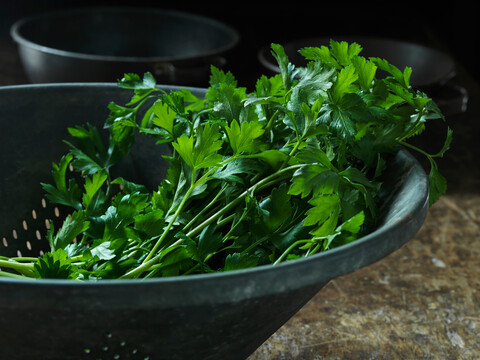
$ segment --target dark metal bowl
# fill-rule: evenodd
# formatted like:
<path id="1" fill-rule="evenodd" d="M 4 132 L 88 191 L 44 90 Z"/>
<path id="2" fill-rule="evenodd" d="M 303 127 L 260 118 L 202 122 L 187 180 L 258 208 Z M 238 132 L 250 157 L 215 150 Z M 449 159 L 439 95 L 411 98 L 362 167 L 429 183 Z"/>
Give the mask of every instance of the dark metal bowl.
<path id="1" fill-rule="evenodd" d="M 399 248 L 413 236 L 423 224 L 428 210 L 428 184 L 426 174 L 418 162 L 407 152 L 401 149 L 389 164 L 382 192 L 381 224 L 374 232 L 350 244 L 309 257 L 280 264 L 222 273 L 142 280 L 103 280 L 96 282 L 65 280 L 23 280 L 0 278 L 0 358 L 12 360 L 124 359 L 181 360 L 244 359 L 265 341 L 331 280 L 377 261 Z M 40 182 L 51 180 L 51 163 L 58 160 L 68 147 L 61 140 L 67 138 L 66 127 L 89 122 L 100 127 L 108 114 L 107 104 L 111 101 L 126 103 L 132 93 L 107 83 L 43 84 L 0 87 L 0 254 L 7 256 L 38 256 L 40 252 L 48 250 L 48 244 L 41 238 L 45 231 L 45 219 L 57 219 L 56 209 L 44 203 Z M 137 176 L 151 178 L 157 176 L 150 172 L 158 158 L 148 143 L 140 143 L 124 168 L 134 169 Z M 200 97 L 205 90 L 190 88 Z M 164 86 L 166 90 L 179 88 Z"/>
<path id="2" fill-rule="evenodd" d="M 21 19 L 13 24 L 10 31 L 12 38 L 17 44 L 21 60 L 28 78 L 34 83 L 57 82 L 112 82 L 122 77 L 124 73 L 130 72 L 142 74 L 147 71 L 153 72 L 159 82 L 167 84 L 205 86 L 210 74 L 210 64 L 223 67 L 226 62 L 225 54 L 239 42 L 239 35 L 236 30 L 216 20 L 188 13 L 150 8 L 120 7 L 87 7 L 39 14 Z"/>

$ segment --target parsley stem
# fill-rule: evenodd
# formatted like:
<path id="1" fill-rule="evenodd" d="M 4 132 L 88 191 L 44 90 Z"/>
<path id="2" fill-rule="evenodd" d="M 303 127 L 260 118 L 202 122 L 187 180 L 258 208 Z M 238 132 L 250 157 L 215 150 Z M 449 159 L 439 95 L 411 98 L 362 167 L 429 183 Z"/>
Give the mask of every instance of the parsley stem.
<path id="1" fill-rule="evenodd" d="M 28 276 L 33 276 L 33 272 L 34 264 L 32 263 L 21 263 L 11 260 L 0 260 L 0 267 L 13 269 L 23 275 Z"/>
<path id="2" fill-rule="evenodd" d="M 38 258 L 34 257 L 14 257 L 10 258 L 2 256 L 0 256 L 0 260 L 11 260 L 19 262 L 23 261 L 30 262 L 34 262 L 38 260 Z"/>
<path id="3" fill-rule="evenodd" d="M 265 241 L 269 239 L 269 237 L 268 236 L 264 236 L 255 242 L 249 245 L 248 247 L 241 251 L 241 254 L 247 253 L 251 250 L 255 248 L 259 245 Z"/>
<path id="4" fill-rule="evenodd" d="M 225 188 L 223 188 L 219 191 L 218 191 L 214 198 L 205 206 L 191 219 L 189 223 L 188 223 L 184 226 L 183 230 L 185 230 L 191 227 L 207 210 L 211 208 L 222 194 L 223 193 Z"/>
<path id="5" fill-rule="evenodd" d="M 273 115 L 272 115 L 270 119 L 265 127 L 265 131 L 269 131 L 274 127 L 276 118 L 279 113 L 279 110 L 276 110 Z"/>
<path id="6" fill-rule="evenodd" d="M 285 259 L 292 250 L 299 245 L 305 243 L 305 244 L 310 243 L 312 242 L 311 238 L 310 240 L 299 240 L 290 245 L 281 255 L 274 263 L 274 265 L 276 265 Z"/>
<path id="7" fill-rule="evenodd" d="M 26 279 L 26 277 L 24 276 L 11 273 L 3 271 L 0 270 L 0 276 L 7 277 L 15 278 L 20 279 Z"/>
<path id="8" fill-rule="evenodd" d="M 431 166 L 436 168 L 436 163 L 431 155 L 419 148 L 404 141 L 401 141 L 398 143 L 413 150 L 425 156 L 429 161 L 431 165 Z"/>
<path id="9" fill-rule="evenodd" d="M 234 213 L 233 213 L 219 221 L 218 220 L 217 226 L 219 227 L 223 226 L 231 221 L 235 218 L 236 214 Z"/>
<path id="10" fill-rule="evenodd" d="M 299 147 L 303 142 L 299 141 L 297 141 L 294 146 L 290 153 L 289 152 L 288 156 L 284 161 L 280 167 L 280 169 L 284 168 L 285 166 L 290 160 L 296 152 L 297 151 Z"/>
<path id="11" fill-rule="evenodd" d="M 297 168 L 304 166 L 302 163 L 298 165 L 293 165 L 286 168 L 281 169 L 270 175 L 264 178 L 239 195 L 238 197 L 231 202 L 209 218 L 186 234 L 188 237 L 192 237 L 196 235 L 204 228 L 224 215 L 237 206 L 240 202 L 244 200 L 247 195 L 268 187 L 274 184 L 283 179 L 283 175 Z"/>
<path id="12" fill-rule="evenodd" d="M 121 279 L 126 279 L 131 278 L 135 276 L 139 276 L 142 273 L 146 271 L 151 269 L 153 265 L 157 264 L 158 260 L 159 260 L 165 255 L 161 252 L 147 260 L 145 260 L 142 264 L 119 277 Z M 181 244 L 183 241 L 183 239 L 180 239 L 170 246 L 171 247 Z M 151 254 L 153 254 L 152 251 Z"/>
<path id="13" fill-rule="evenodd" d="M 168 234 L 175 221 L 183 209 L 184 206 L 195 187 L 193 183 L 187 191 L 185 195 L 180 203 L 177 208 L 174 214 L 172 219 L 170 221 L 162 234 L 148 255 L 147 255 L 142 264 L 148 263 L 152 258 L 157 251 Z"/>

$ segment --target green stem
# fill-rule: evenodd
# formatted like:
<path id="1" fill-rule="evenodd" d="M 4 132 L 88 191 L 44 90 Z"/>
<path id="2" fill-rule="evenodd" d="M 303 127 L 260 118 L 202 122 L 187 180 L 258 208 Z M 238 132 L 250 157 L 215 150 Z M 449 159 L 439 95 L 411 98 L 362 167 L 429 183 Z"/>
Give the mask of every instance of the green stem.
<path id="1" fill-rule="evenodd" d="M 276 110 L 273 115 L 272 115 L 265 128 L 265 131 L 269 131 L 273 128 L 275 121 L 275 119 L 277 115 L 279 112 L 279 110 Z"/>
<path id="2" fill-rule="evenodd" d="M 297 142 L 296 142 L 294 147 L 288 155 L 288 158 L 284 160 L 284 161 L 280 167 L 280 169 L 283 169 L 287 164 L 290 160 L 294 154 L 295 154 L 299 147 L 302 142 L 297 140 Z"/>
<path id="3" fill-rule="evenodd" d="M 298 240 L 288 247 L 282 254 L 274 263 L 274 265 L 276 265 L 282 261 L 283 261 L 285 257 L 287 257 L 290 252 L 296 247 L 301 244 L 306 243 L 312 242 L 312 240 Z"/>
<path id="4" fill-rule="evenodd" d="M 11 260 L 0 260 L 0 267 L 13 269 L 23 275 L 28 276 L 33 276 L 34 263 L 21 263 Z"/>
<path id="5" fill-rule="evenodd" d="M 191 221 L 185 225 L 183 229 L 184 231 L 189 228 L 192 227 L 195 222 L 209 209 L 213 206 L 218 199 L 220 197 L 224 190 L 224 188 L 221 189 L 221 190 L 217 192 L 216 196 L 204 207 L 195 215 L 193 219 L 189 220 Z"/>
<path id="6" fill-rule="evenodd" d="M 260 239 L 253 243 L 245 249 L 241 251 L 242 254 L 247 253 L 252 249 L 256 247 L 262 243 L 263 242 L 269 239 L 269 237 L 267 236 L 265 236 L 261 238 Z"/>
<path id="7" fill-rule="evenodd" d="M 124 275 L 120 276 L 120 279 L 126 279 L 141 275 L 144 272 L 150 270 L 151 267 L 157 263 L 159 259 L 163 256 L 162 252 L 160 252 L 160 253 L 152 257 L 148 260 L 144 260 L 142 264 L 126 273 Z M 173 244 L 170 246 L 175 246 L 183 242 L 183 239 L 180 239 Z"/>
<path id="8" fill-rule="evenodd" d="M 400 144 L 403 146 L 407 147 L 420 153 L 428 157 L 430 157 L 430 155 L 421 149 L 402 140 L 403 141 L 399 141 L 399 145 Z"/>
<path id="9" fill-rule="evenodd" d="M 281 169 L 274 173 L 266 177 L 255 184 L 241 194 L 234 200 L 220 210 L 195 228 L 186 234 L 188 237 L 192 237 L 198 234 L 201 230 L 227 213 L 231 210 L 235 208 L 239 203 L 243 201 L 248 194 L 253 193 L 272 185 L 283 179 L 281 175 L 304 165 L 293 165 L 286 168 Z"/>
<path id="10" fill-rule="evenodd" d="M 148 263 L 152 258 L 157 251 L 168 234 L 175 221 L 183 209 L 184 206 L 195 187 L 193 183 L 187 191 L 185 195 L 180 203 L 177 208 L 173 216 L 173 217 L 152 249 L 144 260 L 143 263 L 144 264 Z"/>
<path id="11" fill-rule="evenodd" d="M 5 277 L 15 278 L 20 279 L 26 279 L 26 277 L 24 276 L 11 273 L 3 271 L 0 270 L 0 276 Z"/>
<path id="12" fill-rule="evenodd" d="M 0 260 L 10 260 L 20 262 L 24 261 L 29 262 L 35 262 L 39 259 L 35 257 L 11 257 L 11 258 L 3 256 L 0 256 Z"/>
<path id="13" fill-rule="evenodd" d="M 233 213 L 226 217 L 221 220 L 218 221 L 217 226 L 220 227 L 221 227 L 232 221 L 233 221 L 236 215 L 237 214 Z"/>
<path id="14" fill-rule="evenodd" d="M 413 125 L 412 130 L 411 130 L 404 135 L 399 141 L 402 142 L 406 139 L 411 137 L 412 136 L 418 131 L 417 126 L 420 122 L 424 113 L 424 109 L 421 109 L 417 115 L 415 122 Z"/>

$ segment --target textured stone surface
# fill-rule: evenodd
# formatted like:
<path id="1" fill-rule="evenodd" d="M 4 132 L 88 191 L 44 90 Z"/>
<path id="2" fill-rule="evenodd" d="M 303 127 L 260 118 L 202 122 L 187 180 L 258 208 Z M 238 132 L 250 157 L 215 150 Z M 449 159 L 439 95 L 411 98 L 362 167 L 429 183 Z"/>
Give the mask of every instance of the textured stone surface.
<path id="1" fill-rule="evenodd" d="M 480 312 L 480 195 L 469 195 L 445 196 L 432 208 L 422 229 L 408 244 L 379 262 L 348 275 L 333 280 L 298 313 L 251 356 L 249 360 L 300 359 L 304 360 L 367 359 L 476 359 L 480 353 Z"/>

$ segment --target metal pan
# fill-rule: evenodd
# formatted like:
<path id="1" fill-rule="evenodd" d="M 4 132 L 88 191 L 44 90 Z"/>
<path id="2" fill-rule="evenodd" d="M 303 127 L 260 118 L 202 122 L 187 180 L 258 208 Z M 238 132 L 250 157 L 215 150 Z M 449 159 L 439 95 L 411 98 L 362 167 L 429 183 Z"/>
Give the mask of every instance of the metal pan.
<path id="1" fill-rule="evenodd" d="M 188 85 L 205 85 L 209 77 L 211 64 L 221 67 L 226 63 L 225 54 L 239 42 L 239 35 L 236 30 L 218 21 L 197 15 L 180 12 L 149 8 L 119 7 L 87 7 L 46 13 L 23 18 L 14 23 L 10 30 L 11 37 L 17 44 L 23 66 L 30 81 L 34 83 L 57 82 L 90 82 L 115 81 L 128 72 L 143 74 L 146 70 L 153 73 L 158 82 L 165 84 Z"/>
<path id="2" fill-rule="evenodd" d="M 467 91 L 461 87 L 451 84 L 451 80 L 456 76 L 456 64 L 452 57 L 445 53 L 436 49 L 415 43 L 400 40 L 377 37 L 361 36 L 331 36 L 296 40 L 283 44 L 286 53 L 292 63 L 298 66 L 302 66 L 306 64 L 304 57 L 297 52 L 303 47 L 329 45 L 330 39 L 337 41 L 355 42 L 362 46 L 362 51 L 360 55 L 367 57 L 379 57 L 385 59 L 402 70 L 407 66 L 412 67 L 411 85 L 432 95 L 445 113 L 465 112 L 468 99 Z M 264 46 L 258 53 L 258 59 L 265 68 L 274 73 L 279 73 L 279 68 L 271 53 L 270 46 Z M 378 72 L 379 77 L 383 75 Z"/>

